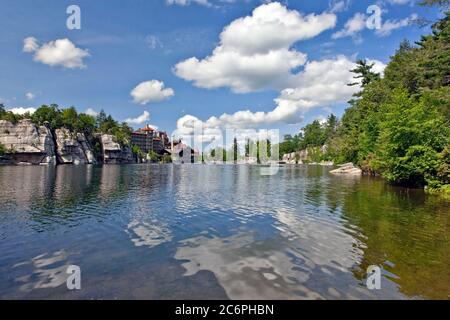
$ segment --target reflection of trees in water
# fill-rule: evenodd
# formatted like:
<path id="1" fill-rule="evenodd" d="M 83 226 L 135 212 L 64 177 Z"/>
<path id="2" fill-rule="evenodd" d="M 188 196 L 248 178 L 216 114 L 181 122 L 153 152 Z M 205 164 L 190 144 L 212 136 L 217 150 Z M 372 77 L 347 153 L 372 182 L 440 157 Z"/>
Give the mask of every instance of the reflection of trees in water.
<path id="1" fill-rule="evenodd" d="M 111 211 L 108 207 L 113 201 L 119 201 L 126 197 L 130 178 L 123 166 L 107 166 L 99 167 L 87 165 L 86 166 L 28 167 L 4 167 L 5 171 L 0 171 L 0 180 L 5 181 L 10 181 L 6 187 L 7 191 L 2 193 L 1 197 L 8 197 L 9 206 L 7 210 L 16 214 L 21 211 L 27 213 L 26 218 L 38 224 L 30 226 L 39 230 L 55 228 L 55 223 L 64 225 L 77 224 L 82 219 L 94 216 L 110 215 Z"/>
<path id="2" fill-rule="evenodd" d="M 398 284 L 400 291 L 409 297 L 420 296 L 425 298 L 442 299 L 447 299 L 450 291 L 450 275 L 448 271 L 450 266 L 450 229 L 449 203 L 441 199 L 430 196 L 426 196 L 422 190 L 415 190 L 389 186 L 381 180 L 369 179 L 362 179 L 354 191 L 345 193 L 343 211 L 343 218 L 347 220 L 349 224 L 357 226 L 361 232 L 359 239 L 365 246 L 360 248 L 364 253 L 362 261 L 353 271 L 356 277 L 360 279 L 364 279 L 366 270 L 369 265 L 380 265 L 390 274 L 389 279 Z"/>
<path id="3" fill-rule="evenodd" d="M 0 166 L 0 180 L 2 188 L 2 192 L 0 194 L 0 204 L 17 207 L 20 209 L 27 206 L 31 203 L 46 198 L 49 192 L 52 177 L 55 169 L 52 167 L 38 166 Z"/>

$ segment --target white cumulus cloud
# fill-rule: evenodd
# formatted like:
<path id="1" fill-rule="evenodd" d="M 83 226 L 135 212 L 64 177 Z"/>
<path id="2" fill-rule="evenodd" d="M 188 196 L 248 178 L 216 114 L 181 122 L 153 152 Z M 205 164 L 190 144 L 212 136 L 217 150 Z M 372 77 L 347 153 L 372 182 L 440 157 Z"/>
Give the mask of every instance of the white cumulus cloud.
<path id="1" fill-rule="evenodd" d="M 143 114 L 135 118 L 129 118 L 125 120 L 125 122 L 131 125 L 134 125 L 141 124 L 149 120 L 150 118 L 150 113 L 146 111 L 144 111 Z"/>
<path id="2" fill-rule="evenodd" d="M 388 20 L 383 23 L 380 29 L 377 29 L 375 32 L 377 36 L 386 37 L 384 36 L 389 36 L 394 30 L 411 25 L 414 21 L 418 19 L 418 15 L 416 14 L 412 14 L 411 16 L 400 20 Z"/>
<path id="3" fill-rule="evenodd" d="M 194 82 L 196 86 L 205 88 L 229 87 L 235 92 L 242 93 L 265 89 L 279 90 L 280 94 L 274 101 L 274 108 L 270 111 L 254 111 L 248 108 L 232 113 L 226 113 L 203 120 L 191 115 L 185 115 L 177 121 L 177 130 L 184 135 L 192 134 L 194 126 L 202 127 L 205 141 L 220 136 L 222 129 L 243 129 L 267 127 L 282 123 L 294 124 L 302 121 L 305 113 L 314 108 L 323 108 L 348 101 L 359 88 L 346 85 L 355 81 L 351 71 L 355 66 L 353 59 L 342 55 L 331 58 L 308 62 L 306 55 L 293 49 L 292 45 L 297 41 L 314 37 L 324 30 L 334 27 L 337 18 L 334 14 L 326 13 L 319 15 L 312 14 L 305 16 L 294 10 L 289 10 L 277 1 L 260 6 L 253 11 L 252 15 L 235 20 L 223 30 L 220 36 L 220 43 L 214 50 L 212 54 L 204 59 L 191 58 L 181 62 L 175 66 L 174 71 L 180 77 Z M 370 60 L 376 64 L 376 70 L 383 70 L 385 66 L 381 61 Z M 348 29 L 359 30 L 361 27 L 348 24 Z"/>
<path id="4" fill-rule="evenodd" d="M 68 39 L 59 39 L 45 43 L 40 45 L 35 37 L 29 37 L 24 40 L 23 52 L 34 53 L 34 61 L 43 63 L 44 64 L 52 66 L 62 66 L 70 69 L 87 67 L 82 60 L 90 55 L 87 50 L 78 48 Z"/>
<path id="5" fill-rule="evenodd" d="M 295 86 L 282 90 L 280 94 L 274 101 L 276 106 L 273 110 L 268 112 L 244 110 L 229 114 L 225 113 L 218 117 L 213 116 L 203 121 L 192 115 L 185 115 L 177 121 L 177 130 L 186 135 L 192 133 L 195 125 L 202 127 L 206 136 L 212 137 L 220 135 L 220 131 L 228 128 L 239 129 L 255 128 L 282 123 L 294 124 L 301 122 L 305 113 L 313 108 L 323 107 L 348 101 L 355 92 L 360 88 L 346 85 L 355 81 L 354 74 L 349 71 L 355 67 L 355 62 L 344 56 L 339 56 L 332 59 L 326 59 L 318 61 L 311 61 L 306 64 L 304 70 L 295 76 L 294 82 Z M 381 72 L 385 67 L 384 63 L 376 60 L 368 61 L 374 64 L 374 71 Z"/>
<path id="6" fill-rule="evenodd" d="M 159 102 L 168 99 L 174 95 L 174 90 L 171 88 L 165 88 L 163 81 L 153 80 L 149 80 L 151 81 L 146 81 L 139 84 L 132 90 L 130 94 L 133 98 L 134 102 L 140 104 L 144 105 L 150 103 Z"/>
<path id="7" fill-rule="evenodd" d="M 91 116 L 95 117 L 99 115 L 99 112 L 96 111 L 92 108 L 88 108 L 84 113 Z"/>
<path id="8" fill-rule="evenodd" d="M 22 115 L 26 113 L 28 113 L 33 114 L 36 110 L 35 108 L 29 107 L 17 107 L 13 108 L 6 110 L 9 111 L 15 114 Z"/>
<path id="9" fill-rule="evenodd" d="M 233 92 L 243 93 L 271 88 L 279 89 L 284 87 L 292 76 L 292 70 L 306 63 L 306 55 L 291 48 L 295 42 L 315 37 L 322 32 L 335 26 L 336 22 L 336 15 L 329 13 L 303 15 L 297 11 L 288 9 L 278 2 L 272 2 L 258 7 L 248 16 L 234 20 L 231 24 L 224 28 L 220 36 L 220 44 L 216 47 L 211 55 L 203 59 L 193 57 L 176 64 L 173 70 L 176 75 L 186 80 L 191 81 L 198 87 L 207 88 L 230 87 Z"/>
<path id="10" fill-rule="evenodd" d="M 334 33 L 333 33 L 332 37 L 333 39 L 337 39 L 345 37 L 354 37 L 358 36 L 361 31 L 366 27 L 366 22 L 367 16 L 364 14 L 360 13 L 356 13 L 355 15 L 346 22 L 343 29 Z"/>

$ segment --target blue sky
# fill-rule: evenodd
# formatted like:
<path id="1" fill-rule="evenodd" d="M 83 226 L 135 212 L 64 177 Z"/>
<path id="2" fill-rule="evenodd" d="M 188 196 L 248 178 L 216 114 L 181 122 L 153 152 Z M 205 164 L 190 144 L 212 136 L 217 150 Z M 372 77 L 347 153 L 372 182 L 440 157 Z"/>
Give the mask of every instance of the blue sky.
<path id="1" fill-rule="evenodd" d="M 379 1 L 335 1 L 345 5 L 334 11 L 329 0 L 282 2 L 267 8 L 279 12 L 282 20 L 289 15 L 326 15 L 330 25 L 316 22 L 317 26 L 296 16 L 298 28 L 311 28 L 313 35 L 295 34 L 280 46 L 272 35 L 278 32 L 281 37 L 288 32 L 283 29 L 266 30 L 260 34 L 257 29 L 246 30 L 244 21 L 228 33 L 226 42 L 221 40 L 220 33 L 238 18 L 249 17 L 251 23 L 254 8 L 268 5 L 259 0 L 209 1 L 209 6 L 194 0 L 170 4 L 164 0 L 98 0 L 92 1 L 0 0 L 1 19 L 0 24 L 0 99 L 8 108 L 21 107 L 36 107 L 42 104 L 56 103 L 63 107 L 74 106 L 80 111 L 103 109 L 119 120 L 132 119 L 149 112 L 150 119 L 132 125 L 136 127 L 150 123 L 170 132 L 177 128 L 177 120 L 187 116 L 217 127 L 225 126 L 236 119 L 242 120 L 241 127 L 249 126 L 279 128 L 282 133 L 294 133 L 307 123 L 330 112 L 341 115 L 345 107 L 345 93 L 318 99 L 303 91 L 314 92 L 319 97 L 341 89 L 333 82 L 333 89 L 309 87 L 317 78 L 312 77 L 314 63 L 321 67 L 323 61 L 328 59 L 331 69 L 338 65 L 337 56 L 345 57 L 340 62 L 354 61 L 355 57 L 377 60 L 381 64 L 386 63 L 402 39 L 418 40 L 421 34 L 429 33 L 429 27 L 423 28 L 405 23 L 415 15 L 433 20 L 438 18 L 438 10 L 416 6 L 413 1 L 401 0 Z M 238 56 L 251 64 L 256 55 L 279 49 L 282 55 L 294 53 L 294 67 L 284 75 L 268 67 L 264 56 L 258 71 L 238 68 L 232 59 L 226 61 L 233 50 L 244 53 Z M 366 14 L 367 6 L 377 4 L 382 10 L 382 23 L 386 30 L 382 33 L 364 28 L 358 29 L 357 19 L 353 20 L 356 30 L 345 28 L 346 23 L 358 14 Z M 42 50 L 47 44 L 58 39 L 67 39 L 74 49 L 90 54 L 71 65 L 67 57 L 55 57 L 50 50 Z M 81 8 L 81 30 L 68 30 L 66 26 L 66 8 L 74 3 Z M 288 104 L 284 110 L 295 108 L 295 116 L 270 114 L 280 103 L 273 100 L 280 97 Z M 155 79 L 156 89 L 143 85 L 134 98 L 131 93 L 138 85 Z M 33 36 L 35 48 L 24 52 L 24 40 Z M 203 60 L 214 55 L 213 50 L 222 46 L 227 53 L 217 55 L 212 61 Z M 295 89 L 295 95 L 285 101 L 282 91 L 289 88 Z M 180 64 L 193 57 L 198 58 L 194 65 Z M 312 69 L 300 77 L 294 75 L 304 71 L 308 63 Z M 260 46 L 268 46 L 267 50 L 255 47 L 260 39 L 266 37 Z M 236 39 L 238 32 L 242 32 L 245 43 Z M 315 35 L 313 28 L 324 28 Z M 145 90 L 160 90 L 148 95 Z M 234 113 L 248 109 L 248 114 Z M 230 115 L 221 120 L 223 114 Z M 219 64 L 228 61 L 226 66 Z"/>

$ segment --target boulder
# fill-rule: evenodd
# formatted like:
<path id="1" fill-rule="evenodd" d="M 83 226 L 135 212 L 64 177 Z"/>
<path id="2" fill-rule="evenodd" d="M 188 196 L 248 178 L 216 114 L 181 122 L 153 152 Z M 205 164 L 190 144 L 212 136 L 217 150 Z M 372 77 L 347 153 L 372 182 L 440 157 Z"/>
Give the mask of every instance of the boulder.
<path id="1" fill-rule="evenodd" d="M 88 143 L 86 138 L 83 133 L 74 133 L 69 130 L 65 128 L 55 129 L 56 151 L 57 156 L 59 164 L 72 164 L 77 165 L 88 164 L 92 164 L 96 163 L 96 161 L 92 149 Z"/>
<path id="2" fill-rule="evenodd" d="M 362 175 L 362 170 L 354 165 L 353 163 L 346 163 L 338 166 L 340 167 L 334 170 L 330 171 L 330 173 L 335 174 L 355 175 Z"/>
<path id="3" fill-rule="evenodd" d="M 8 121 L 0 120 L 0 143 L 12 152 L 8 156 L 12 164 L 22 164 L 26 163 L 31 164 L 56 164 L 55 147 L 52 134 L 49 128 L 42 126 L 38 127 L 32 123 L 30 119 L 25 119 L 14 124 Z"/>

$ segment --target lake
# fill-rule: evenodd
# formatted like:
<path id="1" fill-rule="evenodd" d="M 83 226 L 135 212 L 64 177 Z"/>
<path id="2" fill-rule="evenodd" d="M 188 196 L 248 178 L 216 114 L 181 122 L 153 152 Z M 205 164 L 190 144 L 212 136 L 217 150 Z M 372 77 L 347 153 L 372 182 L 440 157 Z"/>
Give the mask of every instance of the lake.
<path id="1" fill-rule="evenodd" d="M 423 191 L 390 186 L 379 178 L 334 176 L 329 174 L 330 167 L 301 165 L 283 166 L 274 176 L 262 176 L 258 166 L 236 165 L 114 165 L 108 166 L 62 166 L 54 167 L 32 166 L 0 166 L 0 299 L 313 299 L 449 299 L 450 292 L 450 203 L 442 198 L 426 195 Z M 380 266 L 382 275 L 380 291 L 366 288 L 366 270 L 371 265 Z M 81 290 L 68 290 L 66 269 L 71 264 L 81 268 Z"/>

